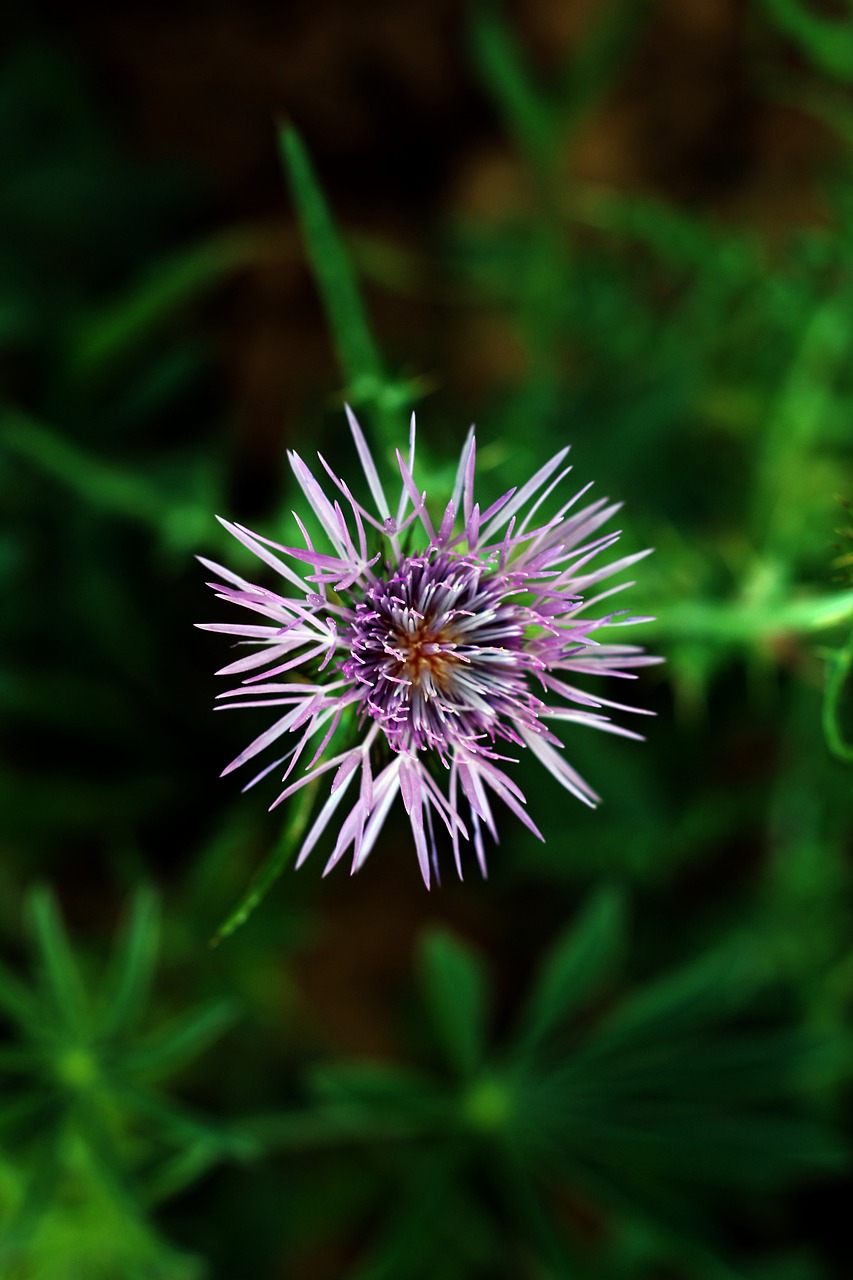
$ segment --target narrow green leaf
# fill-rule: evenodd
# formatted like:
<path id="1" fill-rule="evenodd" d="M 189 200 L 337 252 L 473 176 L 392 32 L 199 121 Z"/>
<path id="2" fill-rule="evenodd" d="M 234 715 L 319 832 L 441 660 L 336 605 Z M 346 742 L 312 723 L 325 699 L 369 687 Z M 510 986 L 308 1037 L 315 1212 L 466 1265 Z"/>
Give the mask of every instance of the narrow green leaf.
<path id="1" fill-rule="evenodd" d="M 501 15 L 492 8 L 483 6 L 475 14 L 472 31 L 474 57 L 482 78 L 503 113 L 507 126 L 523 153 L 537 170 L 547 170 L 553 162 L 557 137 L 556 111 L 543 89 L 536 84 L 519 51 L 515 38 Z"/>
<path id="2" fill-rule="evenodd" d="M 538 1046 L 574 1013 L 595 997 L 613 973 L 621 954 L 625 940 L 625 906 L 623 897 L 617 890 L 608 887 L 599 892 L 588 902 L 581 916 L 558 941 L 547 956 L 520 1017 L 517 1039 L 518 1047 L 525 1053 Z"/>
<path id="3" fill-rule="evenodd" d="M 130 1076 L 163 1077 L 174 1072 L 197 1056 L 232 1025 L 236 1017 L 235 1005 L 227 1001 L 214 1001 L 178 1017 L 137 1045 L 122 1058 L 122 1073 Z"/>
<path id="4" fill-rule="evenodd" d="M 579 1095 L 590 1089 L 605 1097 L 626 1096 L 665 1097 L 673 1101 L 708 1096 L 728 1104 L 750 1102 L 766 1104 L 805 1089 L 816 1073 L 834 1069 L 836 1076 L 851 1063 L 850 1046 L 838 1037 L 809 1037 L 795 1030 L 720 1036 L 720 1033 L 655 1038 L 624 1046 L 602 1058 L 593 1036 L 589 1058 L 583 1044 L 575 1048 L 565 1073 L 566 1086 Z"/>
<path id="5" fill-rule="evenodd" d="M 8 971 L 4 966 L 0 966 L 0 1010 L 21 1027 L 28 1030 L 40 1030 L 43 1026 L 43 1019 L 37 1003 L 29 989 Z"/>
<path id="6" fill-rule="evenodd" d="M 55 1192 L 61 1173 L 60 1146 L 60 1131 L 53 1131 L 46 1134 L 39 1144 L 32 1166 L 32 1171 L 22 1200 L 12 1221 L 4 1224 L 5 1229 L 0 1236 L 0 1263 L 4 1262 L 3 1253 L 8 1250 L 7 1257 L 14 1256 L 14 1251 L 21 1248 L 54 1202 Z"/>
<path id="7" fill-rule="evenodd" d="M 338 233 L 306 148 L 296 130 L 288 125 L 280 130 L 280 149 L 289 180 L 306 249 L 315 275 L 332 333 L 339 361 L 351 386 L 365 383 L 376 386 L 384 380 L 381 359 L 369 326 L 366 313 L 346 251 Z"/>
<path id="8" fill-rule="evenodd" d="M 332 1108 L 269 1113 L 241 1119 L 240 1132 L 258 1143 L 264 1152 L 334 1147 L 340 1145 L 409 1142 L 435 1130 L 432 1124 L 427 1130 L 419 1119 L 388 1112 L 380 1113 L 342 1106 Z"/>
<path id="9" fill-rule="evenodd" d="M 92 1171 L 117 1208 L 131 1220 L 139 1218 L 140 1206 L 136 1189 L 102 1108 L 92 1095 L 81 1093 L 76 1099 L 71 1113 L 78 1132 L 85 1146 Z"/>
<path id="10" fill-rule="evenodd" d="M 7 1090 L 6 1095 L 0 1102 L 0 1131 L 4 1131 L 6 1142 L 11 1132 L 17 1140 L 22 1137 L 28 1142 L 40 1131 L 45 1132 L 61 1123 L 63 1105 L 56 1090 L 35 1087 L 28 1092 L 22 1089 Z"/>
<path id="11" fill-rule="evenodd" d="M 564 73 L 561 94 L 565 123 L 574 124 L 598 103 L 616 79 L 626 58 L 635 50 L 639 33 L 648 20 L 657 0 L 608 0 L 596 17 L 578 48 L 573 49 Z"/>
<path id="12" fill-rule="evenodd" d="M 42 1054 L 38 1049 L 16 1046 L 0 1045 L 0 1073 L 4 1072 L 15 1075 L 29 1075 L 38 1067 L 42 1060 Z"/>
<path id="13" fill-rule="evenodd" d="M 253 878 L 244 896 L 219 927 L 209 945 L 215 946 L 232 934 L 245 922 L 262 901 L 271 887 L 295 857 L 301 838 L 304 833 L 311 815 L 316 789 L 316 782 L 303 787 L 289 813 L 289 818 L 278 843 Z"/>
<path id="14" fill-rule="evenodd" d="M 27 907 L 38 955 L 43 985 L 52 1003 L 57 1020 L 73 1032 L 88 1031 L 90 1012 L 83 981 L 52 893 L 47 888 L 41 887 L 30 892 Z"/>
<path id="15" fill-rule="evenodd" d="M 815 4 L 801 0 L 763 0 L 764 6 L 780 28 L 799 45 L 818 67 L 846 82 L 853 81 L 853 17 L 846 20 L 821 15 Z"/>
<path id="16" fill-rule="evenodd" d="M 221 1143 L 212 1143 L 205 1138 L 186 1139 L 181 1149 L 162 1163 L 154 1172 L 149 1173 L 142 1195 L 147 1206 L 157 1205 L 185 1191 L 223 1160 L 224 1155 Z"/>
<path id="17" fill-rule="evenodd" d="M 251 1133 L 249 1128 L 241 1123 L 240 1128 L 214 1123 L 171 1098 L 160 1097 L 157 1093 L 124 1084 L 118 1093 L 128 1110 L 145 1119 L 147 1131 L 153 1130 L 169 1141 L 178 1145 L 199 1143 L 218 1153 L 219 1158 L 252 1159 L 260 1153 L 260 1137 Z"/>
<path id="18" fill-rule="evenodd" d="M 126 930 L 117 950 L 112 974 L 108 983 L 106 1006 L 98 1026 L 99 1036 L 109 1038 L 135 1024 L 146 1003 L 156 960 L 159 933 L 157 896 L 150 888 L 140 888 L 135 894 Z"/>
<path id="19" fill-rule="evenodd" d="M 31 465 L 73 491 L 92 505 L 127 519 L 159 527 L 173 514 L 173 505 L 151 486 L 134 474 L 89 454 L 56 432 L 19 411 L 4 405 L 0 417 L 0 447 L 24 459 Z"/>
<path id="20" fill-rule="evenodd" d="M 149 268 L 141 279 L 122 294 L 116 301 L 75 326 L 69 365 L 72 376 L 79 378 L 100 374 L 130 356 L 183 306 L 199 297 L 231 271 L 252 256 L 252 240 L 247 233 L 218 237 L 183 251 Z"/>
<path id="21" fill-rule="evenodd" d="M 583 1276 L 582 1260 L 571 1246 L 571 1238 L 561 1231 L 553 1215 L 548 1212 L 540 1183 L 536 1179 L 536 1170 L 522 1147 L 514 1141 L 506 1142 L 489 1173 L 503 1204 L 503 1216 L 510 1222 L 516 1222 L 541 1259 L 540 1273 L 553 1278 Z"/>
<path id="22" fill-rule="evenodd" d="M 439 1089 L 430 1077 L 409 1069 L 390 1064 L 353 1062 L 316 1068 L 311 1074 L 309 1083 L 312 1091 L 330 1116 L 355 1122 L 375 1124 L 381 1129 L 390 1121 L 411 1125 L 445 1128 L 456 1121 L 451 1099 Z"/>
<path id="23" fill-rule="evenodd" d="M 853 762 L 853 746 L 846 739 L 841 727 L 840 706 L 853 661 L 853 630 L 844 645 L 837 649 L 825 651 L 826 670 L 822 711 L 822 726 L 825 739 L 830 750 L 837 758 L 847 763 Z"/>
<path id="24" fill-rule="evenodd" d="M 482 1063 L 485 1053 L 488 1010 L 488 980 L 482 963 L 478 955 L 447 932 L 431 931 L 422 941 L 419 958 L 423 990 L 436 1033 L 447 1060 L 453 1070 L 464 1076 L 471 1076 Z"/>
<path id="25" fill-rule="evenodd" d="M 482 1272 L 471 1267 L 471 1254 L 482 1248 L 482 1234 L 491 1226 L 481 1208 L 467 1191 L 458 1152 L 450 1148 L 422 1154 L 405 1169 L 366 1259 L 350 1276 L 350 1280 L 396 1280 L 403 1275 L 409 1280 L 430 1280 L 439 1275 L 445 1280 L 456 1280 Z M 465 1222 L 465 1231 L 461 1234 L 455 1231 L 455 1223 Z M 446 1213 L 448 1202 L 454 1204 L 452 1217 Z"/>
<path id="26" fill-rule="evenodd" d="M 760 965 L 748 947 L 744 944 L 729 947 L 702 957 L 686 968 L 669 975 L 638 991 L 604 1019 L 584 1051 L 620 1052 L 628 1041 L 653 1040 L 711 1025 L 737 1011 L 754 996 L 761 979 Z"/>

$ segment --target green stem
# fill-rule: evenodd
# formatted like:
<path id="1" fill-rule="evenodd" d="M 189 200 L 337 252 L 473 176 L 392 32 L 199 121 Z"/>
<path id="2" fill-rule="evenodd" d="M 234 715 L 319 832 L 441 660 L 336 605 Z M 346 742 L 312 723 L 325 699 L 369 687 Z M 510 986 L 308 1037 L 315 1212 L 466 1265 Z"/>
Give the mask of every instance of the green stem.
<path id="1" fill-rule="evenodd" d="M 211 946 L 215 946 L 235 932 L 249 917 L 262 901 L 271 886 L 283 872 L 293 857 L 311 815 L 316 787 L 316 783 L 306 785 L 301 792 L 278 844 L 256 874 L 240 903 L 226 918 L 220 926 L 211 941 Z"/>
<path id="2" fill-rule="evenodd" d="M 838 759 L 848 763 L 853 762 L 853 747 L 844 739 L 839 720 L 839 706 L 845 685 L 853 660 L 853 630 L 846 643 L 841 649 L 829 652 L 826 656 L 826 675 L 822 711 L 822 724 L 824 735 L 830 750 Z"/>

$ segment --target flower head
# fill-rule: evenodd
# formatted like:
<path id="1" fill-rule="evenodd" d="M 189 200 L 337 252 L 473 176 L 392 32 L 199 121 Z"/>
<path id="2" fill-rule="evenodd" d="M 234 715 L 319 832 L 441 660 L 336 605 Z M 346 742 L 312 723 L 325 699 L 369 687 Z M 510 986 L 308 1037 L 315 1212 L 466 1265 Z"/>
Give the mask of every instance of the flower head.
<path id="1" fill-rule="evenodd" d="M 408 461 L 396 454 L 403 486 L 393 514 L 361 428 L 348 410 L 349 423 L 377 514 L 368 511 L 319 456 L 336 497 L 295 453 L 289 456 L 295 476 L 332 549 L 318 552 L 297 515 L 306 547 L 286 547 L 224 520 L 224 527 L 285 580 L 281 595 L 203 560 L 221 579 L 211 585 L 219 597 L 268 618 L 267 624 L 211 623 L 202 628 L 235 636 L 253 649 L 219 673 L 241 676 L 241 685 L 221 695 L 225 706 L 276 707 L 282 714 L 223 771 L 229 773 L 283 738 L 289 749 L 249 783 L 286 764 L 276 805 L 321 776 L 332 774 L 329 792 L 297 855 L 297 867 L 309 855 L 358 777 L 357 797 L 341 822 L 326 872 L 351 849 L 353 872 L 364 863 L 398 794 L 408 814 L 423 880 L 438 872 L 434 817 L 447 829 L 461 877 L 460 841 L 472 839 L 484 875 L 483 826 L 497 839 L 490 798 L 495 795 L 541 840 L 521 791 L 508 772 L 512 751 L 528 747 L 560 784 L 590 806 L 599 798 L 566 761 L 555 726 L 576 722 L 631 737 L 641 736 L 614 724 L 602 709 L 637 710 L 581 691 L 572 682 L 576 675 L 632 676 L 636 667 L 657 661 L 635 646 L 598 641 L 597 631 L 646 620 L 621 611 L 589 616 L 601 600 L 630 583 L 600 591 L 597 586 L 647 553 L 600 562 L 620 535 L 597 533 L 619 507 L 602 499 L 578 506 L 589 485 L 545 518 L 539 509 L 567 476 L 564 448 L 519 489 L 512 489 L 482 513 L 474 498 L 475 440 L 471 432 L 461 454 L 453 494 L 436 529 L 414 479 L 415 429 L 413 417 Z"/>

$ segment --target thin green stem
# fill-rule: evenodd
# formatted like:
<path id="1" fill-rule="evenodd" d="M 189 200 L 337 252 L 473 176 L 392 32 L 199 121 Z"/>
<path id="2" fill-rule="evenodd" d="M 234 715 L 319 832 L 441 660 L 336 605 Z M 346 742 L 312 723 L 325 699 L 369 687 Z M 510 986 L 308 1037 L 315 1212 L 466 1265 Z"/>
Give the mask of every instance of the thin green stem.
<path id="1" fill-rule="evenodd" d="M 316 784 L 308 784 L 302 790 L 279 842 L 254 877 L 246 893 L 237 906 L 226 918 L 220 926 L 210 942 L 214 947 L 237 930 L 249 917 L 262 901 L 271 886 L 283 872 L 294 856 L 299 842 L 306 828 L 313 806 Z"/>
<path id="2" fill-rule="evenodd" d="M 853 661 L 853 630 L 845 643 L 840 649 L 831 651 L 826 654 L 826 675 L 822 711 L 822 724 L 824 735 L 830 750 L 838 759 L 848 763 L 853 762 L 853 746 L 846 741 L 840 725 L 839 708 L 844 689 Z"/>

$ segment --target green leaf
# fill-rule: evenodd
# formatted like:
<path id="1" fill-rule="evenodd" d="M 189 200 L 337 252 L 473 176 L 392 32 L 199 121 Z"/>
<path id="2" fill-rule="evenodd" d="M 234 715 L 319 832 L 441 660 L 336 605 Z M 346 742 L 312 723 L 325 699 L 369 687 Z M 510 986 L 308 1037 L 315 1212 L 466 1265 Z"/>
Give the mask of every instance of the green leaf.
<path id="1" fill-rule="evenodd" d="M 458 1153 L 451 1148 L 420 1153 L 417 1161 L 411 1161 L 403 1172 L 366 1259 L 351 1276 L 349 1280 L 396 1280 L 403 1275 L 409 1280 L 430 1280 L 439 1275 L 445 1280 L 462 1280 L 472 1275 L 493 1274 L 499 1227 L 468 1190 Z M 463 1232 L 458 1232 L 456 1223 L 465 1223 Z M 446 1213 L 449 1202 L 454 1206 L 452 1214 Z"/>
<path id="2" fill-rule="evenodd" d="M 621 955 L 625 939 L 625 907 L 623 895 L 609 886 L 596 894 L 586 906 L 581 916 L 557 942 L 546 959 L 521 1014 L 517 1036 L 517 1045 L 525 1053 L 541 1044 L 573 1014 L 596 996 L 611 976 Z"/>
<path id="3" fill-rule="evenodd" d="M 845 20 L 825 17 L 817 12 L 817 6 L 798 0 L 763 0 L 764 6 L 781 29 L 799 45 L 818 67 L 847 82 L 853 81 L 853 14 Z"/>
<path id="4" fill-rule="evenodd" d="M 540 1269 L 541 1274 L 556 1278 L 582 1276 L 581 1262 L 571 1247 L 571 1239 L 559 1229 L 552 1215 L 548 1212 L 541 1188 L 535 1180 L 534 1169 L 517 1143 L 507 1141 L 489 1173 L 503 1202 L 502 1217 L 511 1222 L 517 1222 L 525 1238 L 529 1240 L 543 1262 L 547 1261 L 547 1269 Z"/>
<path id="5" fill-rule="evenodd" d="M 385 379 L 378 349 L 374 340 L 346 251 L 338 233 L 306 148 L 293 126 L 284 126 L 279 135 L 281 153 L 288 176 L 305 245 L 316 279 L 330 326 L 339 360 L 349 382 L 354 387 L 360 383 L 378 384 Z"/>
<path id="6" fill-rule="evenodd" d="M 822 726 L 825 739 L 830 750 L 836 757 L 846 763 L 853 762 L 853 746 L 847 741 L 841 728 L 840 715 L 840 706 L 853 661 L 853 630 L 842 647 L 825 651 L 826 669 L 822 713 Z"/>
<path id="7" fill-rule="evenodd" d="M 573 49 L 564 74 L 561 94 L 563 111 L 568 118 L 568 123 L 576 123 L 580 117 L 596 106 L 615 80 L 623 63 L 635 49 L 639 33 L 648 20 L 657 0 L 608 0 L 584 36 L 579 46 Z"/>
<path id="8" fill-rule="evenodd" d="M 160 492 L 133 473 L 89 454 L 54 430 L 12 407 L 4 404 L 0 418 L 0 447 L 24 459 L 31 465 L 73 491 L 91 505 L 124 518 L 160 528 L 173 512 L 173 505 Z"/>
<path id="9" fill-rule="evenodd" d="M 141 888 L 135 894 L 126 931 L 117 950 L 113 974 L 109 983 L 106 1007 L 97 1027 L 101 1037 L 112 1037 L 134 1025 L 145 1006 L 156 961 L 159 937 L 157 896 L 151 889 Z"/>
<path id="10" fill-rule="evenodd" d="M 89 1031 L 90 1013 L 84 983 L 70 945 L 52 893 L 43 886 L 30 892 L 27 907 L 40 963 L 40 975 L 45 991 L 51 1002 L 56 1019 L 70 1031 L 77 1033 Z"/>
<path id="11" fill-rule="evenodd" d="M 0 1239 L 0 1264 L 4 1262 L 3 1255 L 8 1249 L 8 1256 L 14 1256 L 15 1251 L 23 1245 L 53 1203 L 57 1184 L 61 1174 L 60 1149 L 60 1135 L 55 1132 L 46 1135 L 38 1145 L 32 1167 L 32 1171 L 22 1200 L 11 1222 L 5 1223 Z"/>
<path id="12" fill-rule="evenodd" d="M 147 1131 L 155 1130 L 175 1145 L 202 1143 L 218 1153 L 219 1158 L 251 1159 L 260 1153 L 260 1141 L 250 1131 L 248 1126 L 232 1127 L 212 1122 L 204 1115 L 200 1115 L 171 1098 L 161 1097 L 156 1092 L 127 1085 L 121 1088 L 120 1097 L 129 1109 L 145 1119 Z"/>
<path id="13" fill-rule="evenodd" d="M 431 1107 L 439 1095 L 432 1080 L 428 1077 L 410 1069 L 386 1063 L 352 1062 L 315 1068 L 310 1075 L 311 1090 L 324 1104 L 343 1105 L 361 1112 L 388 1114 L 395 1112 L 420 1110 L 425 1099 Z"/>
<path id="14" fill-rule="evenodd" d="M 336 1105 L 330 1108 L 268 1113 L 242 1119 L 239 1132 L 257 1143 L 263 1151 L 313 1149 L 365 1143 L 409 1141 L 424 1136 L 425 1126 L 421 1120 L 388 1109 L 384 1112 L 346 1105 Z M 425 1131 L 434 1133 L 434 1123 Z"/>
<path id="15" fill-rule="evenodd" d="M 566 1084 L 578 1094 L 588 1087 L 604 1096 L 665 1096 L 673 1101 L 704 1096 L 731 1104 L 751 1103 L 767 1104 L 806 1088 L 817 1072 L 850 1068 L 850 1047 L 838 1037 L 809 1037 L 795 1030 L 721 1036 L 717 1033 L 655 1038 L 626 1046 L 620 1042 L 616 1050 L 601 1056 L 593 1033 L 588 1056 L 584 1044 L 576 1048 L 566 1069 Z"/>
<path id="16" fill-rule="evenodd" d="M 129 1173 L 128 1162 L 123 1158 L 114 1133 L 97 1099 L 89 1094 L 80 1094 L 76 1099 L 71 1113 L 86 1149 L 92 1170 L 114 1203 L 132 1220 L 138 1213 L 138 1203 L 133 1181 Z"/>
<path id="17" fill-rule="evenodd" d="M 183 306 L 199 297 L 236 267 L 251 257 L 251 240 L 245 233 L 240 235 L 221 236 L 181 252 L 149 268 L 140 280 L 124 292 L 118 299 L 75 327 L 69 362 L 70 372 L 75 379 L 99 374 L 131 356 Z"/>
<path id="18" fill-rule="evenodd" d="M 145 1204 L 152 1207 L 170 1199 L 191 1187 L 224 1159 L 222 1142 L 211 1142 L 205 1136 L 193 1139 L 188 1134 L 181 1149 L 162 1163 L 155 1171 L 149 1174 L 144 1189 Z"/>
<path id="19" fill-rule="evenodd" d="M 651 984 L 626 1000 L 602 1021 L 588 1047 L 591 1051 L 594 1045 L 609 1052 L 621 1052 L 624 1045 L 637 1040 L 653 1040 L 713 1024 L 737 1011 L 754 996 L 762 976 L 756 956 L 746 944 L 737 944 L 702 957 L 688 967 Z"/>
<path id="20" fill-rule="evenodd" d="M 556 110 L 541 87 L 536 84 L 518 49 L 517 43 L 505 20 L 493 8 L 484 6 L 475 13 L 472 29 L 473 53 L 482 78 L 503 113 L 507 126 L 524 154 L 536 168 L 547 171 L 553 160 L 557 135 Z"/>
<path id="21" fill-rule="evenodd" d="M 28 989 L 4 967 L 0 965 L 0 1010 L 21 1027 L 30 1031 L 37 1031 L 43 1028 L 43 1019 L 37 1003 Z"/>
<path id="22" fill-rule="evenodd" d="M 210 944 L 215 946 L 235 932 L 249 917 L 260 904 L 273 884 L 281 875 L 296 855 L 298 846 L 311 814 L 316 792 L 316 783 L 311 783 L 302 788 L 296 801 L 290 809 L 288 820 L 277 844 L 254 876 L 244 896 L 219 927 Z"/>
<path id="23" fill-rule="evenodd" d="M 201 1053 L 234 1023 L 236 1015 L 235 1007 L 231 1001 L 214 1001 L 176 1018 L 130 1050 L 121 1059 L 124 1074 L 160 1078 L 176 1071 Z"/>
<path id="24" fill-rule="evenodd" d="M 423 940 L 420 951 L 420 964 L 422 984 L 433 1024 L 448 1062 L 453 1070 L 464 1076 L 473 1075 L 484 1058 L 488 1009 L 488 982 L 483 965 L 474 951 L 462 944 L 450 934 L 442 931 L 431 931 Z"/>

